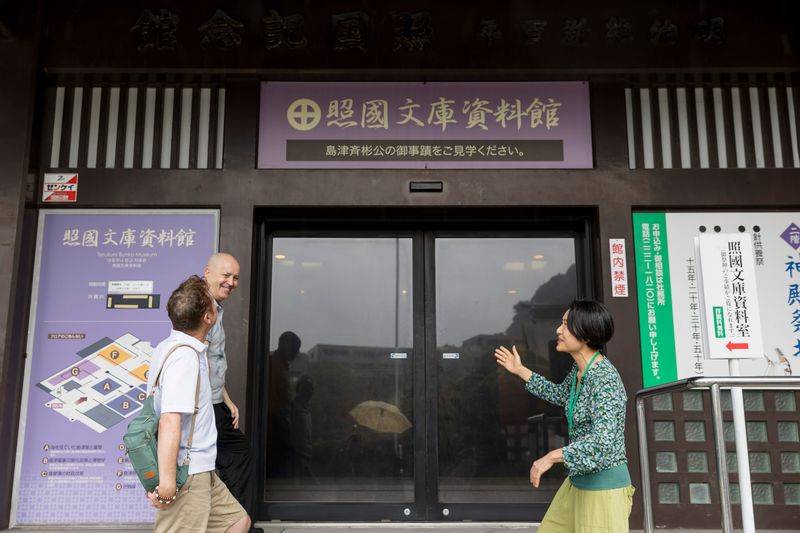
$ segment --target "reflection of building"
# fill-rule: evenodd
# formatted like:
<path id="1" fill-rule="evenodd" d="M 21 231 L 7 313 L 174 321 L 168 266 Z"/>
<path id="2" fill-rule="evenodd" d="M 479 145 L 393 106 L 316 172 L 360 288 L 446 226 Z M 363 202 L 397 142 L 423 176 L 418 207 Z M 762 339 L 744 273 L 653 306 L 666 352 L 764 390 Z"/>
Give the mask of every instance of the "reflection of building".
<path id="1" fill-rule="evenodd" d="M 559 382 L 571 365 L 568 361 L 564 372 L 564 366 L 555 361 L 550 342 L 554 337 L 566 307 L 577 295 L 576 265 L 572 265 L 563 273 L 556 274 L 538 288 L 530 300 L 518 302 L 514 309 L 515 313 L 512 322 L 506 330 L 506 336 L 525 345 L 530 356 L 526 361 L 531 369 Z"/>
<path id="2" fill-rule="evenodd" d="M 307 351 L 307 362 L 302 362 L 300 355 L 291 366 L 292 373 L 301 372 L 301 364 L 309 368 L 319 364 L 332 363 L 352 365 L 358 372 L 358 376 L 369 379 L 380 378 L 384 374 L 386 369 L 396 368 L 401 364 L 410 365 L 413 355 L 412 348 L 380 347 L 323 344 L 318 344 Z M 394 354 L 405 354 L 399 356 Z"/>
<path id="3" fill-rule="evenodd" d="M 410 361 L 412 352 L 410 348 L 382 347 L 357 346 L 347 345 L 317 344 L 308 351 L 309 361 L 313 363 L 319 361 L 326 359 L 345 359 L 361 363 L 376 364 L 391 360 L 391 353 L 406 353 Z"/>
<path id="4" fill-rule="evenodd" d="M 322 344 L 317 344 L 305 354 L 300 353 L 288 367 L 289 390 L 292 397 L 296 395 L 296 384 L 306 376 L 313 380 L 313 396 L 308 403 L 304 421 L 290 420 L 287 410 L 287 428 L 296 423 L 313 424 L 313 443 L 308 463 L 318 479 L 378 474 L 391 477 L 411 472 L 413 429 L 402 432 L 397 442 L 393 434 L 381 433 L 359 426 L 349 413 L 355 406 L 366 401 L 382 401 L 396 406 L 414 424 L 412 389 L 412 351 L 408 348 L 391 348 Z M 288 467 L 294 460 L 295 449 L 279 449 L 290 445 L 281 435 L 270 435 L 267 455 L 282 454 L 284 464 L 272 464 L 271 476 L 278 478 L 289 476 Z M 281 404 L 290 405 L 294 397 L 280 399 Z M 398 354 L 406 354 L 406 359 L 398 358 Z"/>
<path id="5" fill-rule="evenodd" d="M 410 418 L 412 404 L 411 391 L 412 386 L 411 371 L 413 352 L 408 348 L 395 348 L 318 344 L 308 350 L 307 369 L 301 370 L 302 362 L 297 362 L 290 365 L 290 374 L 294 383 L 301 375 L 308 373 L 315 381 L 314 404 L 323 406 L 329 417 L 346 417 L 350 409 L 362 401 L 377 400 L 397 405 Z M 407 359 L 392 358 L 392 354 L 406 353 Z"/>
<path id="6" fill-rule="evenodd" d="M 527 367 L 559 383 L 565 377 L 572 365 L 569 355 L 556 352 L 553 340 L 565 309 L 574 297 L 576 290 L 575 268 L 573 264 L 565 273 L 557 274 L 537 288 L 531 299 L 517 302 L 514 306 L 514 317 L 504 333 L 476 335 L 463 341 L 461 347 L 452 347 L 453 351 L 459 352 L 464 364 L 447 368 L 448 377 L 442 382 L 453 385 L 453 394 L 466 394 L 486 408 L 482 411 L 481 428 L 490 428 L 503 439 L 502 445 L 496 447 L 490 442 L 483 442 L 483 447 L 489 447 L 494 456 L 492 462 L 518 466 L 530 458 L 533 452 L 542 453 L 540 442 L 559 442 L 552 437 L 565 435 L 561 421 L 562 409 L 528 394 L 521 385 L 518 378 L 497 370 L 492 355 L 497 345 L 516 346 Z M 469 385 L 487 374 L 496 377 L 496 382 L 490 386 L 497 389 L 494 396 L 476 394 L 470 390 L 473 386 Z M 452 426 L 469 426 L 466 415 Z M 475 435 L 471 445 L 481 442 L 481 435 Z M 448 392 L 445 388 L 441 393 L 447 399 Z M 529 417 L 536 419 L 529 423 Z"/>

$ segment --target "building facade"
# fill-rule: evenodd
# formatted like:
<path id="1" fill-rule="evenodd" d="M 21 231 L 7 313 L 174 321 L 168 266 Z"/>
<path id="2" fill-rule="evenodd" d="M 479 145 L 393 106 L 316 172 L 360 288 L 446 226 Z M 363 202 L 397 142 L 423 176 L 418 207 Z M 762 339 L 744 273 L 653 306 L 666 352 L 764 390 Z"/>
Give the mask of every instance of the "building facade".
<path id="1" fill-rule="evenodd" d="M 52 442 L 24 438 L 33 429 L 40 384 L 72 363 L 55 362 L 37 375 L 33 331 L 70 334 L 42 324 L 44 297 L 61 285 L 45 285 L 47 214 L 105 216 L 213 214 L 214 223 L 196 249 L 229 251 L 242 263 L 240 286 L 225 306 L 229 391 L 241 409 L 256 457 L 258 520 L 540 520 L 561 479 L 557 473 L 537 492 L 525 483 L 530 462 L 565 439 L 565 423 L 558 410 L 531 398 L 492 361 L 494 345 L 515 343 L 531 368 L 558 380 L 568 369 L 552 342 L 564 309 L 576 296 L 604 300 L 615 317 L 618 332 L 606 348 L 632 398 L 650 376 L 640 328 L 644 293 L 633 264 L 642 239 L 635 213 L 695 213 L 717 232 L 736 232 L 749 213 L 800 212 L 798 120 L 798 9 L 790 2 L 612 3 L 514 2 L 496 6 L 458 2 L 303 2 L 199 2 L 39 2 L 0 7 L 0 138 L 0 179 L 3 185 L 0 249 L 1 428 L 0 524 L 48 521 L 48 511 L 21 491 L 25 455 L 45 445 L 37 474 L 56 487 L 59 455 L 50 449 L 73 441 L 59 434 Z M 496 153 L 464 162 L 435 158 L 436 143 L 454 150 L 464 140 L 444 134 L 448 115 L 420 109 L 418 138 L 369 125 L 366 101 L 398 99 L 400 108 L 428 91 L 453 100 L 453 120 L 468 120 L 475 101 L 499 87 L 511 96 L 488 103 L 489 130 L 502 120 L 498 105 L 513 104 L 522 88 L 545 87 L 560 100 L 554 82 L 585 92 L 586 111 L 574 123 L 587 134 L 583 161 L 565 140 L 560 155 L 510 163 Z M 656 523 L 667 526 L 712 527 L 720 522 L 708 399 L 695 394 L 659 400 L 651 406 Z M 795 392 L 748 395 L 748 421 L 753 422 L 752 457 L 758 528 L 793 528 L 800 508 L 800 448 Z M 278 163 L 264 153 L 283 138 L 278 123 L 292 119 L 282 107 L 268 117 L 278 87 L 319 100 L 318 118 L 337 130 L 316 160 L 303 151 Z M 142 281 L 139 269 L 125 267 L 91 287 L 80 290 L 113 308 L 109 281 Z M 544 97 L 503 119 L 548 127 L 548 101 Z M 626 437 L 632 478 L 640 484 L 632 400 Z M 420 145 L 378 157 L 352 148 L 366 142 Z M 105 447 L 98 470 L 129 474 L 118 451 Z M 175 280 L 201 271 L 203 265 L 190 255 L 173 258 Z M 95 433 L 120 431 L 116 419 L 93 433 L 73 420 L 77 442 L 90 444 Z M 165 328 L 163 310 L 170 288 L 152 288 L 162 300 L 142 306 Z M 72 357 L 98 339 L 50 339 Z M 106 489 L 121 498 L 128 493 L 112 479 Z M 631 523 L 642 524 L 641 503 L 637 496 Z M 542 138 L 508 134 L 508 144 Z M 122 330 L 102 334 L 121 344 Z M 75 452 L 72 465 L 95 456 Z M 175 234 L 161 248 L 179 248 Z M 19 508 L 36 507 L 26 522 Z M 58 235 L 55 248 L 66 247 L 67 236 Z M 787 345 L 787 365 L 797 360 Z M 464 135 L 482 130 L 477 121 Z M 796 246 L 785 254 L 796 262 Z"/>

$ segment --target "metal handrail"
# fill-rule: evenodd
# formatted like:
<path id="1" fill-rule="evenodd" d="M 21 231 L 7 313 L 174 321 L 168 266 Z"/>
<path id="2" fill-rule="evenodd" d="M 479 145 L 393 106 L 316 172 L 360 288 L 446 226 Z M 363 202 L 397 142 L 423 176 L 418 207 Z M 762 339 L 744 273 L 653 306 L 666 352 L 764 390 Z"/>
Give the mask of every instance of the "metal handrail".
<path id="1" fill-rule="evenodd" d="M 654 533 L 652 498 L 650 480 L 649 447 L 648 443 L 644 399 L 661 394 L 696 389 L 711 389 L 712 425 L 715 443 L 715 456 L 719 485 L 723 533 L 733 533 L 733 526 L 726 457 L 726 451 L 723 431 L 721 397 L 720 390 L 732 388 L 763 390 L 800 390 L 800 377 L 699 377 L 685 379 L 641 390 L 635 394 L 636 406 L 637 428 L 641 473 L 645 533 Z"/>

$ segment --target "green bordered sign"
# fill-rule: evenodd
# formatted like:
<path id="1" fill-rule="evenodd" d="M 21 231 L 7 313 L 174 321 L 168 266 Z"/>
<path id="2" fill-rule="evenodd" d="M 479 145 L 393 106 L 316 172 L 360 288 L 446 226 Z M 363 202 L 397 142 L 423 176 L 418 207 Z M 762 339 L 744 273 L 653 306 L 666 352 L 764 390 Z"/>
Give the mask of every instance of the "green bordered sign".
<path id="1" fill-rule="evenodd" d="M 649 387 L 677 380 L 677 372 L 670 275 L 668 251 L 666 217 L 665 213 L 633 213 L 637 285 L 643 376 L 643 386 Z"/>
<path id="2" fill-rule="evenodd" d="M 676 380 L 695 377 L 729 375 L 728 358 L 737 357 L 742 376 L 800 375 L 800 216 L 800 212 L 710 212 L 638 212 L 633 214 L 633 240 L 637 282 L 635 290 L 639 312 L 643 386 L 650 387 Z"/>

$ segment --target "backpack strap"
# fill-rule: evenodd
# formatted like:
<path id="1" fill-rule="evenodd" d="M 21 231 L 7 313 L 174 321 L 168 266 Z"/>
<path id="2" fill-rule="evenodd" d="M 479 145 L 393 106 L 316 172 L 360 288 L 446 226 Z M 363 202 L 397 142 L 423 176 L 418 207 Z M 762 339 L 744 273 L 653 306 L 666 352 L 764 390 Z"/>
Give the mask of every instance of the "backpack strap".
<path id="1" fill-rule="evenodd" d="M 153 390 L 150 394 L 155 394 L 155 389 L 158 387 L 161 374 L 167 360 L 178 348 L 183 347 L 188 347 L 193 349 L 190 344 L 184 343 L 174 345 L 169 351 L 168 351 L 164 357 L 160 366 L 154 382 Z"/>
<path id="2" fill-rule="evenodd" d="M 177 344 L 170 349 L 165 356 L 160 367 L 155 379 L 152 394 L 155 394 L 155 390 L 158 386 L 161 373 L 166 362 L 170 355 L 176 350 L 181 347 L 188 347 L 195 351 L 198 356 L 198 372 L 196 384 L 194 411 L 191 418 L 190 432 L 188 436 L 187 445 L 187 454 L 183 462 L 184 466 L 189 464 L 196 419 L 199 409 L 200 375 L 199 353 L 191 345 L 184 343 L 180 344 Z"/>
<path id="3" fill-rule="evenodd" d="M 190 456 L 192 447 L 193 435 L 195 427 L 196 416 L 197 416 L 199 409 L 199 402 L 200 380 L 200 371 L 198 367 L 198 372 L 196 388 L 195 399 L 195 407 L 191 419 L 190 432 L 188 436 L 187 445 L 187 454 L 184 460 L 183 464 L 187 466 L 190 462 Z"/>

